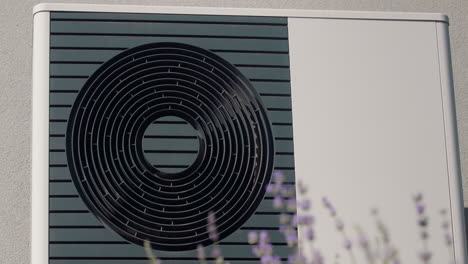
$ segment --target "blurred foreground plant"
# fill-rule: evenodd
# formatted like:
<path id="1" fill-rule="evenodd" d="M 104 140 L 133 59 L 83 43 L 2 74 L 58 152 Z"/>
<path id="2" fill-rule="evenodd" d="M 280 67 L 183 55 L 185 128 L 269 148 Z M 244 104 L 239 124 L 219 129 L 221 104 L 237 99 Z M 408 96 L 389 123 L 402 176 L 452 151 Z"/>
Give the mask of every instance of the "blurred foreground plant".
<path id="1" fill-rule="evenodd" d="M 279 215 L 280 231 L 288 245 L 292 250 L 293 254 L 288 257 L 288 264 L 324 264 L 325 260 L 319 249 L 315 248 L 313 242 L 317 239 L 314 230 L 315 219 L 310 210 L 312 202 L 308 199 L 296 200 L 295 187 L 284 184 L 284 173 L 274 170 L 272 183 L 268 184 L 266 188 L 267 193 L 273 195 L 272 205 L 276 209 L 286 209 Z M 333 204 L 328 197 L 323 197 L 322 202 L 325 208 L 329 213 L 337 231 L 342 237 L 342 245 L 348 253 L 350 263 L 357 264 L 354 252 L 356 248 L 361 249 L 368 264 L 401 264 L 401 262 L 397 248 L 392 242 L 387 227 L 381 219 L 377 209 L 371 210 L 379 235 L 375 242 L 370 241 L 364 230 L 359 226 L 354 227 L 358 236 L 354 239 L 359 247 L 354 247 L 353 239 L 349 236 L 344 223 Z M 282 258 L 275 254 L 268 231 L 252 232 L 248 233 L 247 239 L 252 248 L 252 253 L 257 256 L 262 264 L 282 264 Z M 418 217 L 417 221 L 420 231 L 420 236 L 422 243 L 422 250 L 418 255 L 423 264 L 429 264 L 433 253 L 429 250 L 428 243 L 429 236 L 428 229 L 428 218 L 422 194 L 418 194 L 413 197 Z M 229 264 L 224 258 L 218 243 L 219 237 L 217 230 L 215 212 L 209 212 L 207 219 L 208 224 L 207 231 L 212 244 L 211 258 L 218 264 Z M 453 251 L 453 239 L 450 232 L 449 220 L 446 209 L 440 211 L 444 235 L 443 239 L 450 253 Z M 161 264 L 160 260 L 153 255 L 150 243 L 145 241 L 145 250 L 151 264 Z M 198 259 L 201 264 L 207 264 L 207 259 L 203 245 L 197 245 L 197 251 Z M 297 188 L 302 197 L 308 193 L 307 187 L 298 180 Z M 299 226 L 304 233 L 301 237 L 297 234 Z M 304 252 L 310 252 L 307 258 Z M 307 243 L 301 241 L 304 237 Z M 302 247 L 308 244 L 308 248 Z"/>

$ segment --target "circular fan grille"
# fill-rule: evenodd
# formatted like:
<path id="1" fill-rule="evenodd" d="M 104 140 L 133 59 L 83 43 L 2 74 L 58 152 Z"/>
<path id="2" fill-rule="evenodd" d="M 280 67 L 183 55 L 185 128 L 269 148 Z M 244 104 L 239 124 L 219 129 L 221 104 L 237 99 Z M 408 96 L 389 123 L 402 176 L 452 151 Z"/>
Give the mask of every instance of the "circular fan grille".
<path id="1" fill-rule="evenodd" d="M 258 95 L 249 82 L 235 67 L 210 51 L 180 43 L 153 43 L 130 49 L 109 60 L 94 73 L 80 91 L 72 108 L 67 129 L 67 157 L 73 180 L 81 197 L 92 212 L 106 225 L 127 240 L 141 245 L 147 239 L 155 249 L 175 251 L 195 249 L 198 244 L 207 245 L 211 243 L 207 233 L 207 216 L 210 211 L 216 214 L 218 231 L 221 239 L 238 229 L 254 212 L 262 200 L 265 192 L 265 185 L 269 182 L 273 164 L 273 139 L 270 125 Z M 145 158 L 143 140 L 146 129 L 158 119 L 167 116 L 177 117 L 186 121 L 196 130 L 199 143 L 195 161 L 186 169 L 173 173 L 161 171 Z"/>

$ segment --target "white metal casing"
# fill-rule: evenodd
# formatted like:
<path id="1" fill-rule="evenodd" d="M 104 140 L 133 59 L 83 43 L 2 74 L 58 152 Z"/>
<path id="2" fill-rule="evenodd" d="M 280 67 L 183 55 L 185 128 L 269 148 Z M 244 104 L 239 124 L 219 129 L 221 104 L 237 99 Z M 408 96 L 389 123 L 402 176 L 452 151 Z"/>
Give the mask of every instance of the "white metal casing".
<path id="1" fill-rule="evenodd" d="M 352 225 L 374 226 L 368 213 L 371 207 L 378 207 L 389 227 L 395 243 L 400 247 L 401 257 L 415 263 L 420 250 L 415 211 L 410 196 L 417 192 L 424 192 L 431 218 L 431 246 L 435 262 L 442 262 L 452 254 L 457 263 L 466 263 L 466 251 L 461 183 L 448 36 L 448 18 L 438 14 L 296 10 L 122 6 L 58 4 L 39 4 L 34 9 L 32 187 L 32 263 L 48 263 L 48 137 L 49 35 L 50 11 L 68 11 L 236 15 L 259 16 L 283 16 L 288 18 L 294 133 L 296 176 L 310 185 L 311 192 L 309 196 L 314 202 L 313 214 L 317 217 L 317 244 L 330 262 L 338 252 L 341 256 L 341 263 L 346 263 L 346 255 L 341 246 L 341 237 L 337 235 L 327 213 L 320 205 L 320 198 L 325 195 L 333 201 L 345 223 L 349 235 L 355 235 Z M 450 253 L 443 246 L 437 211 L 445 207 L 451 212 L 454 252 Z"/>

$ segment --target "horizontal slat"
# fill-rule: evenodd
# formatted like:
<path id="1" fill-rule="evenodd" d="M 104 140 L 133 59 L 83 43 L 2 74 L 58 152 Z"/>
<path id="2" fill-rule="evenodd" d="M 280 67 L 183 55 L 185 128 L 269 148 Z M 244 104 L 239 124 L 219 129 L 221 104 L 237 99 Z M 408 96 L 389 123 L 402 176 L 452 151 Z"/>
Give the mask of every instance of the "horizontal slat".
<path id="1" fill-rule="evenodd" d="M 97 220 L 95 216 L 90 213 L 50 213 L 50 226 L 60 227 L 75 226 L 80 226 L 84 227 L 89 226 L 102 226 L 101 221 Z M 271 228 L 269 227 L 278 228 L 280 224 L 277 215 L 252 215 L 246 222 L 243 226 L 246 227 L 254 227 Z"/>
<path id="2" fill-rule="evenodd" d="M 142 144 L 143 145 L 145 150 L 163 149 L 167 149 L 185 151 L 198 151 L 198 147 L 199 145 L 197 140 L 195 139 L 183 139 L 168 138 L 170 139 L 162 138 L 144 138 Z"/>
<path id="3" fill-rule="evenodd" d="M 50 67 L 50 72 L 51 76 L 56 76 L 58 79 L 61 76 L 91 76 L 100 65 L 92 64 L 51 64 Z M 264 79 L 285 80 L 289 80 L 289 69 L 285 68 L 271 68 L 249 67 L 240 67 L 238 68 L 248 79 Z"/>
<path id="4" fill-rule="evenodd" d="M 51 46 L 72 47 L 101 47 L 105 46 L 110 48 L 115 47 L 126 47 L 128 48 L 154 42 L 179 42 L 197 46 L 207 49 L 218 49 L 220 48 L 232 50 L 270 51 L 279 51 L 281 52 L 288 51 L 288 41 L 286 40 L 245 39 L 235 39 L 205 38 L 170 37 L 145 37 L 131 38 L 123 36 L 51 36 Z"/>
<path id="5" fill-rule="evenodd" d="M 120 22 L 116 20 L 112 21 L 51 21 L 51 34 L 62 33 L 84 33 L 113 34 L 146 34 L 151 35 L 157 33 L 157 34 L 178 35 L 185 35 L 188 31 L 190 35 L 199 36 L 209 36 L 222 37 L 226 36 L 245 37 L 253 37 L 257 38 L 262 37 L 282 37 L 286 38 L 288 36 L 287 27 L 281 27 L 270 25 L 258 25 L 254 26 L 241 24 L 228 26 L 221 24 L 207 24 L 201 27 L 199 24 L 187 24 L 167 22 L 141 22 L 137 23 L 125 22 Z"/>
<path id="6" fill-rule="evenodd" d="M 72 104 L 76 95 L 75 95 L 82 87 L 85 83 L 87 79 L 63 79 L 51 78 L 50 81 L 50 87 L 51 91 L 63 91 L 60 93 L 53 93 L 50 99 L 50 104 Z M 290 83 L 266 82 L 254 82 L 253 85 L 256 90 L 260 93 L 269 93 L 289 95 L 290 93 Z M 75 92 L 73 93 L 64 93 L 67 91 Z"/>
<path id="7" fill-rule="evenodd" d="M 80 63 L 101 64 L 123 51 L 115 50 L 102 50 L 98 51 L 94 50 L 56 50 L 52 49 L 50 52 L 51 59 L 51 63 L 56 64 L 61 62 L 74 63 Z M 266 67 L 279 66 L 283 66 L 287 67 L 289 64 L 289 56 L 286 54 L 243 53 L 220 52 L 216 52 L 216 54 L 227 60 L 232 64 L 237 65 L 241 65 L 240 67 L 244 67 L 243 65 L 248 65 L 255 61 L 255 65 L 263 65 Z"/>
<path id="8" fill-rule="evenodd" d="M 275 142 L 282 141 L 287 142 L 291 142 L 292 144 L 292 139 L 293 135 L 291 126 L 274 126 L 276 125 L 272 126 L 273 135 L 276 139 Z M 65 140 L 65 134 L 58 133 L 53 135 L 57 135 L 60 137 L 50 137 L 49 139 L 49 143 L 50 149 L 65 149 L 66 145 Z M 277 151 L 284 152 L 290 152 L 289 150 L 281 151 L 283 150 L 278 148 Z"/>
<path id="9" fill-rule="evenodd" d="M 50 244 L 50 258 L 59 257 L 135 257 L 145 257 L 145 252 L 142 247 L 134 244 L 130 244 L 122 245 L 118 244 L 114 245 L 101 245 L 97 247 L 94 245 L 68 244 Z M 234 257 L 254 257 L 250 245 L 223 245 L 223 254 L 225 258 Z M 181 257 L 185 256 L 190 257 L 196 257 L 196 251 L 175 252 L 159 251 L 155 251 L 157 256 L 161 257 Z M 276 254 L 287 255 L 290 251 L 289 247 L 281 246 L 272 246 Z M 211 246 L 207 247 L 207 251 L 211 253 Z"/>
<path id="10" fill-rule="evenodd" d="M 77 197 L 71 197 L 69 198 L 49 198 L 49 202 L 50 210 L 55 211 L 75 211 L 88 210 L 88 207 L 84 203 L 81 198 Z M 272 205 L 272 200 L 268 199 L 269 200 L 263 200 L 258 207 L 256 211 L 261 212 L 281 212 L 285 210 L 274 209 Z"/>
<path id="11" fill-rule="evenodd" d="M 49 172 L 50 180 L 71 180 L 71 176 L 68 167 L 65 167 L 59 168 L 54 167 L 49 169 Z M 51 183 L 50 188 L 50 189 L 54 192 L 50 194 L 59 194 L 66 195 L 69 193 L 63 193 L 63 191 L 58 192 L 57 193 L 56 188 L 60 188 L 59 189 L 64 187 L 63 183 L 58 185 L 54 185 L 58 183 Z M 294 171 L 284 171 L 285 179 L 285 181 L 290 182 L 294 182 L 295 178 L 295 176 Z M 67 183 L 71 185 L 72 185 L 74 190 L 72 194 L 76 195 L 77 194 L 72 182 Z M 66 187 L 69 188 L 71 187 Z"/>
<path id="12" fill-rule="evenodd" d="M 185 166 L 187 167 L 191 165 L 196 158 L 198 154 L 180 153 L 167 153 L 163 154 L 155 153 L 145 153 L 145 156 L 148 161 L 155 166 L 159 168 L 161 164 L 168 166 L 174 165 L 179 166 Z M 181 171 L 180 168 L 179 170 L 175 170 L 177 171 Z"/>
<path id="13" fill-rule="evenodd" d="M 126 242 L 126 240 L 119 236 L 117 234 L 106 229 L 58 229 L 52 228 L 49 233 L 51 242 L 85 242 L 83 241 L 94 242 L 98 241 L 101 242 Z M 239 230 L 222 240 L 223 243 L 236 242 L 246 242 L 248 234 L 251 231 L 245 230 Z M 269 231 L 271 243 L 284 243 L 285 240 L 282 234 L 278 231 Z"/>
<path id="14" fill-rule="evenodd" d="M 49 264 L 148 264 L 148 260 L 143 258 L 141 259 L 132 259 L 128 260 L 122 259 L 117 259 L 87 259 L 86 260 L 80 259 L 53 259 L 49 260 Z M 178 263 L 187 264 L 197 264 L 201 263 L 198 260 L 194 259 L 189 260 L 185 259 L 181 259 L 173 260 L 164 259 L 163 262 L 165 264 L 180 264 Z M 242 263 L 243 264 L 258 264 L 259 260 L 232 259 L 230 258 L 229 262 L 238 264 Z M 214 261 L 208 261 L 207 264 L 214 264 Z"/>
<path id="15" fill-rule="evenodd" d="M 230 23 L 269 24 L 276 24 L 282 26 L 287 25 L 287 18 L 283 17 L 264 17 L 242 16 L 227 16 L 205 15 L 187 15 L 157 14 L 142 14 L 120 13 L 103 13 L 95 12 L 97 13 L 85 12 L 51 12 L 51 20 L 62 19 L 79 19 L 104 20 L 147 21 L 171 21 L 185 23 L 219 23 L 223 24 Z"/>
<path id="16" fill-rule="evenodd" d="M 183 153 L 171 154 L 160 155 L 153 153 L 145 153 L 145 155 L 148 159 L 148 161 L 158 167 L 163 167 L 170 166 L 174 165 L 174 167 L 183 166 L 188 166 L 192 164 L 194 159 L 197 154 L 187 154 Z M 276 155 L 275 160 L 275 166 L 284 167 L 290 167 L 294 166 L 294 160 L 293 155 L 286 155 Z M 51 152 L 49 156 L 50 158 L 50 164 L 67 164 L 67 157 L 65 152 Z"/>

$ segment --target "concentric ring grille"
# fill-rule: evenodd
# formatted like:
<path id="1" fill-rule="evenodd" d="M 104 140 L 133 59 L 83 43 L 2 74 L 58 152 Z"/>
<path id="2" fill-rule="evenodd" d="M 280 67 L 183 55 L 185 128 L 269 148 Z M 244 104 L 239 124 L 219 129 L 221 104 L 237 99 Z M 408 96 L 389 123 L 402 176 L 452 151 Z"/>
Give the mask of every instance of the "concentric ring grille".
<path id="1" fill-rule="evenodd" d="M 66 133 L 67 157 L 73 181 L 78 191 L 87 206 L 100 220 L 127 240 L 139 244 L 148 239 L 156 249 L 175 251 L 194 249 L 199 244 L 210 245 L 206 229 L 208 212 L 215 212 L 221 240 L 238 229 L 254 212 L 263 198 L 266 184 L 270 181 L 274 154 L 271 128 L 260 98 L 247 79 L 232 65 L 210 51 L 186 44 L 176 43 L 153 43 L 132 48 L 114 57 L 100 67 L 88 80 L 78 94 L 71 111 Z M 146 129 L 158 119 L 163 117 L 176 117 L 184 120 L 197 131 L 199 143 L 195 161 L 186 169 L 173 173 L 161 171 L 145 158 L 143 147 L 143 136 Z"/>

